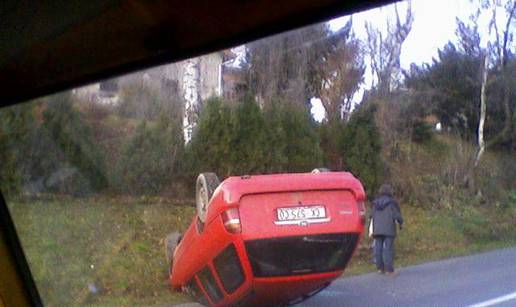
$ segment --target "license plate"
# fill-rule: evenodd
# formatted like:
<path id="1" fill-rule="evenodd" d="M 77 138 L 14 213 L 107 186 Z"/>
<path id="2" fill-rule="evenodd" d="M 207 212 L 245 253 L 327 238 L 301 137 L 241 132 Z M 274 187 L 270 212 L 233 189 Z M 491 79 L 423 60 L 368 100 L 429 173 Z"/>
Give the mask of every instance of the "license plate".
<path id="1" fill-rule="evenodd" d="M 286 207 L 277 208 L 277 221 L 275 221 L 275 224 L 280 225 L 284 225 L 295 224 L 304 225 L 312 223 L 317 223 L 330 221 L 327 217 L 325 207 L 321 205 L 314 205 L 312 206 Z"/>

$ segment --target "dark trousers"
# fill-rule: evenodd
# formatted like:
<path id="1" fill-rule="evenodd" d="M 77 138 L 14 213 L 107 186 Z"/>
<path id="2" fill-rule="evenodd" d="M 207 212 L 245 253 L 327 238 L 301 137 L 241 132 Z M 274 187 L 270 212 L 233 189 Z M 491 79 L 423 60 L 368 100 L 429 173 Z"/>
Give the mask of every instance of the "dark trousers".
<path id="1" fill-rule="evenodd" d="M 394 270 L 393 266 L 394 254 L 394 242 L 395 236 L 376 235 L 374 236 L 375 242 L 375 246 L 374 248 L 376 265 L 378 270 L 389 272 L 393 272 Z"/>

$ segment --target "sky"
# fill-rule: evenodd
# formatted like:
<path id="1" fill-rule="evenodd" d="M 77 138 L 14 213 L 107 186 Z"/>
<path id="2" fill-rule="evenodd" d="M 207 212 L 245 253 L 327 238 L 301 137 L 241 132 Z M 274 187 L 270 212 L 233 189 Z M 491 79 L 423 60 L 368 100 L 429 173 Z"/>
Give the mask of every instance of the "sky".
<path id="1" fill-rule="evenodd" d="M 412 63 L 419 66 L 425 63 L 430 64 L 434 58 L 438 58 L 438 50 L 443 48 L 448 42 L 457 43 L 456 28 L 456 18 L 465 21 L 478 9 L 481 0 L 412 0 L 411 5 L 414 18 L 411 31 L 402 46 L 400 61 L 401 69 L 409 69 Z M 368 40 L 365 28 L 366 20 L 385 34 L 388 20 L 395 21 L 395 5 L 397 6 L 402 22 L 405 18 L 408 0 L 389 5 L 330 20 L 328 23 L 332 31 L 336 31 L 343 27 L 351 17 L 353 21 L 353 31 L 358 38 L 363 41 Z M 362 99 L 365 90 L 370 89 L 373 79 L 371 70 L 368 64 L 370 60 L 366 56 L 364 60 L 366 64 L 366 71 L 364 75 L 364 82 L 353 98 L 354 104 L 358 104 Z M 485 47 L 489 38 L 488 25 L 491 16 L 487 14 L 482 14 L 479 20 L 479 29 L 482 39 L 481 45 Z M 325 110 L 318 98 L 311 98 L 312 108 L 311 112 L 315 120 L 322 121 L 325 117 Z M 497 23 L 500 29 L 504 28 L 507 21 L 504 12 L 497 10 Z M 245 54 L 245 46 L 240 46 L 234 50 L 239 56 L 238 60 L 232 65 L 240 65 Z M 511 48 L 516 52 L 516 45 Z"/>
<path id="2" fill-rule="evenodd" d="M 467 0 L 415 0 L 411 2 L 414 16 L 414 21 L 411 31 L 403 45 L 400 59 L 402 68 L 406 69 L 409 68 L 411 63 L 421 64 L 431 62 L 432 58 L 437 56 L 437 50 L 442 47 L 449 41 L 456 41 L 455 31 L 456 27 L 456 16 L 465 21 L 474 10 L 476 5 Z M 365 21 L 372 22 L 374 26 L 385 31 L 387 19 L 394 20 L 395 16 L 394 9 L 394 4 L 358 13 L 352 15 L 353 21 L 353 29 L 356 35 L 361 39 L 366 39 Z M 337 30 L 344 25 L 349 18 L 349 16 L 334 19 L 329 22 L 331 30 Z M 405 17 L 407 2 L 401 2 L 397 4 L 401 20 Z"/>
<path id="3" fill-rule="evenodd" d="M 402 69 L 408 69 L 412 63 L 419 65 L 432 62 L 432 58 L 436 58 L 438 49 L 442 49 L 448 41 L 457 42 L 455 33 L 456 25 L 456 16 L 465 21 L 476 8 L 478 2 L 472 3 L 468 0 L 413 0 L 411 4 L 414 17 L 412 28 L 402 47 L 400 62 Z M 352 15 L 353 23 L 353 30 L 359 39 L 366 40 L 365 22 L 368 21 L 385 33 L 388 19 L 395 20 L 394 4 L 358 13 Z M 366 69 L 364 84 L 359 92 L 357 92 L 353 100 L 357 103 L 361 101 L 364 90 L 370 88 L 372 81 L 371 69 Z M 318 99 L 314 98 L 312 102 L 312 113 L 315 120 L 320 121 L 324 118 L 324 109 Z M 338 30 L 349 20 L 350 16 L 345 16 L 329 21 L 330 29 L 334 31 Z M 397 3 L 400 20 L 404 21 L 407 5 L 407 1 Z"/>

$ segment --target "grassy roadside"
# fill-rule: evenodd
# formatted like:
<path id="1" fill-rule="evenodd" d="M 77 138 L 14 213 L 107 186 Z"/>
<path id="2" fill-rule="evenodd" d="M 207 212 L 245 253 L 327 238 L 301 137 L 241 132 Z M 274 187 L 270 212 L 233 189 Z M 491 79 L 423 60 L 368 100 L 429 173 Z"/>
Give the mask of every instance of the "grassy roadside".
<path id="1" fill-rule="evenodd" d="M 163 246 L 161 240 L 168 233 L 175 230 L 183 230 L 188 226 L 195 209 L 185 201 L 173 202 L 167 199 L 119 199 L 103 198 L 91 199 L 51 198 L 46 200 L 14 201 L 8 204 L 11 211 L 36 282 L 45 304 L 49 306 L 87 305 L 110 306 L 134 306 L 185 302 L 187 298 L 171 291 L 168 285 Z M 404 266 L 507 246 L 516 245 L 516 231 L 510 222 L 516 220 L 516 213 L 514 209 L 502 219 L 498 218 L 496 212 L 479 215 L 486 219 L 478 227 L 493 227 L 473 236 L 466 227 L 470 221 L 448 209 L 430 211 L 412 207 L 402 207 L 406 223 L 396 242 L 396 266 Z M 369 239 L 364 237 L 344 276 L 374 271 L 374 267 L 370 262 L 371 255 Z M 506 225 L 505 232 L 500 235 L 494 225 Z M 484 232 L 494 236 L 483 236 Z"/>
<path id="2" fill-rule="evenodd" d="M 484 251 L 516 245 L 516 230 L 514 226 L 510 226 L 516 218 L 516 212 L 513 208 L 511 215 L 501 218 L 494 212 L 484 214 L 484 223 L 477 227 L 485 227 L 482 233 L 473 235 L 466 230 L 471 221 L 464 218 L 458 218 L 456 212 L 447 209 L 433 210 L 426 210 L 415 207 L 402 207 L 405 223 L 403 230 L 398 232 L 398 236 L 395 242 L 395 267 L 401 267 L 419 264 L 425 262 L 472 254 Z M 370 248 L 372 240 L 364 236 L 359 247 L 347 269 L 345 275 L 356 275 L 375 271 L 375 266 L 371 263 L 372 253 Z M 499 230 L 495 228 L 504 222 L 508 222 L 507 229 Z M 492 236 L 483 236 L 484 232 L 492 234 Z M 500 231 L 500 233 L 493 233 L 493 231 Z"/>
<path id="3" fill-rule="evenodd" d="M 193 206 L 183 206 L 165 202 L 151 203 L 145 199 L 131 201 L 108 199 L 96 199 L 80 200 L 66 199 L 8 203 L 37 285 L 46 306 L 94 305 L 111 306 L 125 306 L 146 305 L 184 302 L 186 298 L 170 290 L 167 279 L 167 266 L 164 260 L 164 250 L 161 240 L 171 231 L 185 229 L 194 213 Z"/>

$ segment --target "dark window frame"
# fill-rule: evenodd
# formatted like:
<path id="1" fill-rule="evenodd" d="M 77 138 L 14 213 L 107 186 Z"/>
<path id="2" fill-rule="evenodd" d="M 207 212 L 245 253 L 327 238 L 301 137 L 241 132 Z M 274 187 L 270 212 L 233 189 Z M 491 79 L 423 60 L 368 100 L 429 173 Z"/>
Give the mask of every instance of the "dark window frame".
<path id="1" fill-rule="evenodd" d="M 227 294 L 232 294 L 237 290 L 245 283 L 246 279 L 245 272 L 242 265 L 242 261 L 238 254 L 236 247 L 233 243 L 229 243 L 213 260 L 213 265 L 215 272 L 221 283 L 224 290 Z M 238 264 L 232 268 L 227 266 L 227 263 L 223 264 L 219 261 L 228 260 L 220 257 L 226 257 L 224 256 L 231 258 L 233 257 L 237 259 L 229 259 L 234 261 L 230 262 L 230 266 L 235 263 Z M 227 278 L 233 278 L 234 274 L 231 273 L 235 273 L 239 274 L 238 280 L 230 280 Z M 232 272 L 231 269 L 235 269 L 239 272 Z M 231 253 L 228 255 L 226 255 L 227 252 Z M 225 273 L 229 273 L 229 276 L 225 274 Z"/>
<path id="2" fill-rule="evenodd" d="M 200 285 L 204 291 L 207 295 L 210 301 L 214 303 L 218 303 L 224 299 L 224 293 L 220 286 L 210 265 L 207 265 L 204 267 L 195 274 L 198 280 Z"/>
<path id="3" fill-rule="evenodd" d="M 209 305 L 209 303 L 207 300 L 205 292 L 201 288 L 201 286 L 199 281 L 194 275 L 191 280 L 186 283 L 187 292 L 189 296 L 190 296 L 196 301 L 203 305 Z"/>

